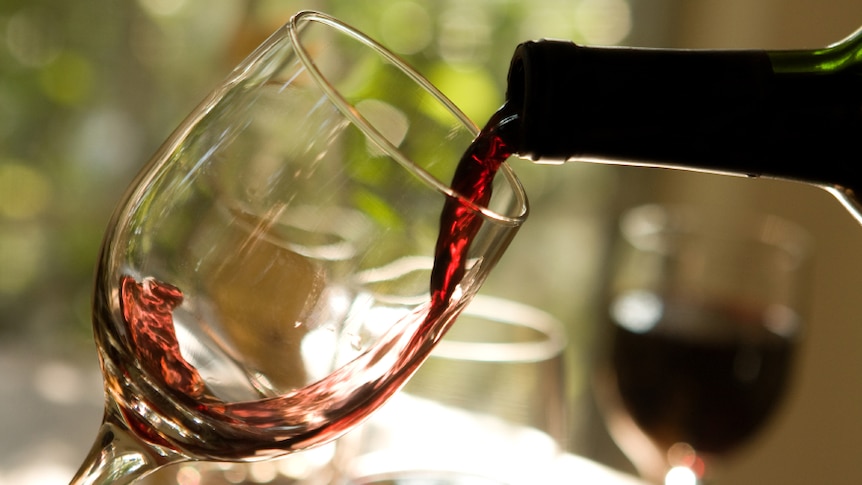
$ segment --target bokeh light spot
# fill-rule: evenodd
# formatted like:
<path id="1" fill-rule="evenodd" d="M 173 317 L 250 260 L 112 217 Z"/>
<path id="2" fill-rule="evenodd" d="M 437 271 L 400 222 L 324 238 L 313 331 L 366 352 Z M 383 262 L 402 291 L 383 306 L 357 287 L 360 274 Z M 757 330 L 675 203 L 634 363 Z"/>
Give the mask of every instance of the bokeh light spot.
<path id="1" fill-rule="evenodd" d="M 381 19 L 381 37 L 383 44 L 395 52 L 407 55 L 419 52 L 430 44 L 433 32 L 431 19 L 424 7 L 414 2 L 396 2 L 384 9 Z"/>
<path id="2" fill-rule="evenodd" d="M 697 485 L 697 475 L 690 469 L 683 466 L 677 466 L 668 471 L 665 477 L 665 485 Z"/>
<path id="3" fill-rule="evenodd" d="M 78 402 L 83 398 L 82 393 L 90 390 L 83 385 L 84 379 L 80 369 L 70 364 L 58 361 L 42 363 L 36 370 L 33 385 L 41 397 L 51 402 L 63 405 L 70 405 Z"/>
<path id="4" fill-rule="evenodd" d="M 632 25 L 630 4 L 625 0 L 582 0 L 576 10 L 576 23 L 579 30 L 586 43 L 601 45 L 612 45 L 620 43 L 630 33 Z"/>
<path id="5" fill-rule="evenodd" d="M 226 464 L 224 469 L 222 473 L 224 478 L 228 483 L 235 484 L 239 484 L 245 481 L 247 477 L 247 473 L 246 466 L 238 464 Z"/>
<path id="6" fill-rule="evenodd" d="M 464 71 L 455 69 L 447 64 L 440 63 L 431 70 L 428 76 L 429 80 L 436 86 L 469 117 L 474 120 L 487 119 L 503 102 L 502 90 L 497 86 L 496 82 L 487 71 L 483 70 Z"/>
<path id="7" fill-rule="evenodd" d="M 6 44 L 9 51 L 16 60 L 22 64 L 33 67 L 43 66 L 56 57 L 61 49 L 61 41 L 57 34 L 58 30 L 52 24 L 48 11 L 40 8 L 27 8 L 16 12 L 8 21 L 6 25 Z"/>
<path id="8" fill-rule="evenodd" d="M 405 114 L 395 107 L 390 104 L 374 99 L 365 99 L 356 104 L 355 108 L 372 126 L 381 135 L 394 147 L 399 147 L 405 138 L 409 128 L 409 119 Z M 378 156 L 385 155 L 382 149 L 369 141 L 368 144 L 368 149 L 372 156 Z"/>
<path id="9" fill-rule="evenodd" d="M 677 442 L 670 446 L 667 452 L 667 462 L 673 466 L 683 466 L 691 468 L 695 462 L 697 457 L 695 449 L 690 444 L 683 442 Z"/>
<path id="10" fill-rule="evenodd" d="M 175 15 L 183 8 L 186 3 L 186 0 L 138 0 L 139 5 L 147 12 L 152 15 L 165 17 Z"/>
<path id="11" fill-rule="evenodd" d="M 91 91 L 94 78 L 93 68 L 90 61 L 84 57 L 72 51 L 64 51 L 54 61 L 50 63 L 40 72 L 39 79 L 40 85 L 46 96 L 58 103 L 68 105 L 74 105 L 82 102 Z"/>
<path id="12" fill-rule="evenodd" d="M 177 485 L 201 485 L 201 474 L 199 470 L 192 466 L 181 466 L 177 472 L 176 477 L 176 481 Z"/>
<path id="13" fill-rule="evenodd" d="M 26 165 L 22 162 L 12 161 L 0 162 L 0 217 L 19 220 L 32 218 L 43 212 L 48 205 L 51 193 L 50 184 L 47 178 L 40 172 Z"/>
<path id="14" fill-rule="evenodd" d="M 249 464 L 249 474 L 252 481 L 256 483 L 268 483 L 273 481 L 278 475 L 278 470 L 276 464 L 271 461 L 263 461 L 259 462 L 256 462 Z"/>
<path id="15" fill-rule="evenodd" d="M 100 108 L 91 110 L 83 116 L 76 128 L 75 134 L 70 142 L 69 153 L 79 163 L 92 173 L 102 176 L 111 176 L 122 172 L 136 162 L 136 155 L 140 152 L 142 143 L 141 136 L 142 130 L 128 112 L 113 108 Z"/>
<path id="16" fill-rule="evenodd" d="M 39 228 L 32 225 L 17 227 L 15 231 L 0 231 L 0 295 L 8 295 L 13 296 L 21 293 L 36 281 L 40 268 L 40 264 L 44 250 L 44 234 Z"/>
<path id="17" fill-rule="evenodd" d="M 578 34 L 573 12 L 575 4 L 561 6 L 557 4 L 538 4 L 524 12 L 524 18 L 518 21 L 519 36 L 523 39 L 555 38 L 577 40 Z"/>
<path id="18" fill-rule="evenodd" d="M 660 321 L 664 312 L 664 307 L 661 299 L 653 293 L 643 290 L 631 290 L 615 298 L 610 308 L 611 316 L 618 325 L 634 333 L 645 333 L 653 329 Z"/>
<path id="19" fill-rule="evenodd" d="M 441 58 L 451 64 L 459 66 L 468 66 L 472 68 L 485 62 L 489 56 L 492 45 L 493 26 L 486 12 L 476 7 L 468 6 L 457 6 L 444 11 L 440 16 L 440 32 L 438 36 L 438 47 Z"/>

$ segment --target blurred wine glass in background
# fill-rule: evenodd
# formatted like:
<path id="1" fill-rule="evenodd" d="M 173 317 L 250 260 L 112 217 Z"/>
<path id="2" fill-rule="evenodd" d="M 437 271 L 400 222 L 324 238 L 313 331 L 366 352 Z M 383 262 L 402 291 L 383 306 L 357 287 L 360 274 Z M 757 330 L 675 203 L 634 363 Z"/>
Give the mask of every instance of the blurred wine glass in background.
<path id="1" fill-rule="evenodd" d="M 715 465 L 733 454 L 760 432 L 773 416 L 792 381 L 792 369 L 802 331 L 807 301 L 809 238 L 801 228 L 777 217 L 736 214 L 726 218 L 712 217 L 697 208 L 651 204 L 628 210 L 620 219 L 618 235 L 610 261 L 607 288 L 606 342 L 594 374 L 598 403 L 612 437 L 642 475 L 653 482 L 678 485 L 716 476 Z"/>

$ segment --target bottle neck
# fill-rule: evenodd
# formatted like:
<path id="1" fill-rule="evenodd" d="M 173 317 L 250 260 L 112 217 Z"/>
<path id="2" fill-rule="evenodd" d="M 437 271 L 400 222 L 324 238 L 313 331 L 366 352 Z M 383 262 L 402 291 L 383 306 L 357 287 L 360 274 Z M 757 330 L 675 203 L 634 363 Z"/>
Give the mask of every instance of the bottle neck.
<path id="1" fill-rule="evenodd" d="M 800 74 L 827 73 L 862 69 L 862 28 L 861 28 L 843 40 L 821 49 L 811 50 L 796 50 L 776 51 L 768 52 L 772 64 L 773 72 L 780 74 Z"/>
<path id="2" fill-rule="evenodd" d="M 862 65 L 862 34 L 858 33 L 845 42 L 819 51 L 790 51 L 786 52 L 677 50 L 581 47 L 568 42 L 550 41 L 527 42 L 517 48 L 510 69 L 506 108 L 518 114 L 521 123 L 514 152 L 536 161 L 588 160 L 798 180 L 821 185 L 851 187 L 862 193 L 862 174 L 855 173 L 855 164 L 862 161 L 862 73 L 856 66 Z"/>

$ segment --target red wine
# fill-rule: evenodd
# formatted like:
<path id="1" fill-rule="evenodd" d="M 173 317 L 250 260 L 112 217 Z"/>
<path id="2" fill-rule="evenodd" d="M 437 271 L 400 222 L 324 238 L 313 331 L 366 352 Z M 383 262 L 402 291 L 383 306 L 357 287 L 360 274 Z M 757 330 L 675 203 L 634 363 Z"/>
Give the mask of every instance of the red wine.
<path id="1" fill-rule="evenodd" d="M 148 278 L 141 283 L 126 275 L 121 282 L 121 312 L 133 344 L 134 357 L 115 353 L 126 350 L 126 346 L 102 346 L 110 356 L 105 365 L 126 365 L 125 371 L 107 371 L 105 375 L 125 420 L 144 438 L 198 457 L 223 460 L 236 460 L 299 449 L 330 441 L 356 425 L 400 388 L 433 347 L 418 330 L 429 314 L 428 305 L 402 319 L 384 334 L 377 345 L 321 380 L 279 396 L 236 402 L 226 402 L 207 389 L 199 373 L 181 354 L 171 312 L 182 299 L 182 293 L 171 285 Z M 140 376 L 136 366 L 128 367 L 129 361 L 137 361 L 146 374 Z M 101 316 L 106 313 L 96 311 L 98 325 Z M 389 353 L 398 350 L 394 359 Z"/>
<path id="2" fill-rule="evenodd" d="M 447 307 L 449 298 L 465 273 L 466 261 L 470 245 L 482 224 L 482 218 L 475 208 L 486 206 L 491 198 L 494 177 L 501 165 L 513 153 L 503 137 L 504 128 L 512 121 L 504 108 L 495 114 L 465 152 L 459 162 L 450 185 L 456 194 L 468 200 L 471 205 L 465 205 L 463 201 L 453 197 L 448 197 L 441 216 L 440 226 L 430 284 L 432 299 L 432 307 L 429 320 Z"/>
<path id="3" fill-rule="evenodd" d="M 499 132 L 508 120 L 501 115 L 493 118 L 461 158 L 452 181 L 453 196 L 448 197 L 440 217 L 440 228 L 430 282 L 431 302 L 401 320 L 384 334 L 375 346 L 321 380 L 277 396 L 241 401 L 219 399 L 218 393 L 208 388 L 200 372 L 183 355 L 175 326 L 174 312 L 183 302 L 183 292 L 172 284 L 147 277 L 139 282 L 125 274 L 120 281 L 119 304 L 124 330 L 131 341 L 126 345 L 100 345 L 106 350 L 105 366 L 124 367 L 124 371 L 107 371 L 108 387 L 114 394 L 126 421 L 145 438 L 199 457 L 227 460 L 241 459 L 303 448 L 332 440 L 357 424 L 399 389 L 425 358 L 442 335 L 440 320 L 451 323 L 454 292 L 465 276 L 470 247 L 483 222 L 479 209 L 490 201 L 494 176 L 501 165 L 511 154 Z M 97 328 L 109 328 L 110 304 L 96 300 Z M 140 367 L 128 367 L 129 361 L 138 361 Z M 112 335 L 96 333 L 98 337 L 110 339 Z M 130 346 L 135 356 L 127 355 Z"/>
<path id="4" fill-rule="evenodd" d="M 724 305 L 685 307 L 675 300 L 666 300 L 662 320 L 649 330 L 639 333 L 617 324 L 613 325 L 611 365 L 616 375 L 616 383 L 622 405 L 641 429 L 664 449 L 677 442 L 687 442 L 697 450 L 710 453 L 723 453 L 735 448 L 753 435 L 771 415 L 784 393 L 790 371 L 793 348 L 792 341 L 769 330 L 763 321 L 766 312 Z"/>
<path id="5" fill-rule="evenodd" d="M 135 352 L 150 371 L 160 376 L 164 383 L 171 388 L 192 397 L 200 397 L 205 387 L 203 379 L 195 368 L 186 361 L 181 353 L 174 326 L 172 311 L 183 302 L 183 294 L 177 287 L 147 277 L 139 284 L 131 277 L 125 275 L 120 281 L 120 301 L 123 318 L 131 334 Z"/>

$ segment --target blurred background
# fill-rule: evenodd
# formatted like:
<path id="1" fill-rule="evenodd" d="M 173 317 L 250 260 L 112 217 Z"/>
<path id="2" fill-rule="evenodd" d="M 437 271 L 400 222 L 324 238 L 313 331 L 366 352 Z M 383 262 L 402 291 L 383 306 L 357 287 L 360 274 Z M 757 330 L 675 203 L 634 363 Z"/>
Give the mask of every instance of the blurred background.
<path id="1" fill-rule="evenodd" d="M 263 0 L 243 2 L 228 0 L 1 0 L 0 5 L 0 485 L 66 484 L 94 438 L 101 411 L 101 382 L 90 329 L 89 306 L 93 270 L 103 230 L 114 205 L 135 173 L 181 120 L 253 48 L 299 9 L 316 8 L 345 20 L 405 57 L 479 123 L 502 103 L 509 58 L 518 42 L 544 37 L 564 38 L 587 44 L 699 48 L 815 48 L 837 41 L 862 25 L 862 1 L 849 0 Z M 574 418 L 569 434 L 569 451 L 625 471 L 633 470 L 605 433 L 589 394 L 588 371 L 598 318 L 596 300 L 610 228 L 621 210 L 645 202 L 662 201 L 701 204 L 722 218 L 746 211 L 772 212 L 803 225 L 816 237 L 816 251 L 805 340 L 790 396 L 768 429 L 729 463 L 725 483 L 857 483 L 862 472 L 862 331 L 857 290 L 862 287 L 862 228 L 824 191 L 792 183 L 582 164 L 546 168 L 515 160 L 514 165 L 532 200 L 532 216 L 486 286 L 487 292 L 539 306 L 567 323 L 571 339 L 571 394 Z"/>

